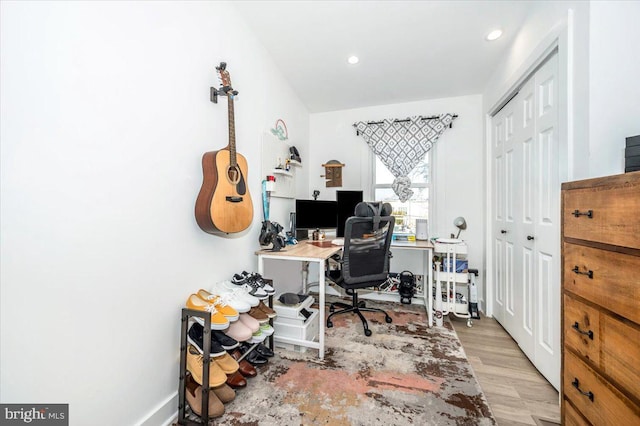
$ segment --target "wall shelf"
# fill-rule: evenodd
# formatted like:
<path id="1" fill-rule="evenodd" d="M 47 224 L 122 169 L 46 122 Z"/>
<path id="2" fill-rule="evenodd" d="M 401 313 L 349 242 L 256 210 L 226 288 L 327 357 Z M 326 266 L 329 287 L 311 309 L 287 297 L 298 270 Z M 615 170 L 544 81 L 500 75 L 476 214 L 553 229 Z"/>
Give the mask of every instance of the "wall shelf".
<path id="1" fill-rule="evenodd" d="M 286 176 L 290 177 L 294 177 L 294 173 L 281 169 L 274 169 L 272 172 L 273 174 L 278 175 Z"/>
<path id="2" fill-rule="evenodd" d="M 270 133 L 263 133 L 262 150 L 261 179 L 264 180 L 268 175 L 272 175 L 276 177 L 271 194 L 272 197 L 293 199 L 296 195 L 296 186 L 295 181 L 297 169 L 303 166 L 300 161 L 289 160 L 289 171 L 279 167 L 284 167 L 286 162 L 290 157 L 289 144 L 279 139 Z"/>

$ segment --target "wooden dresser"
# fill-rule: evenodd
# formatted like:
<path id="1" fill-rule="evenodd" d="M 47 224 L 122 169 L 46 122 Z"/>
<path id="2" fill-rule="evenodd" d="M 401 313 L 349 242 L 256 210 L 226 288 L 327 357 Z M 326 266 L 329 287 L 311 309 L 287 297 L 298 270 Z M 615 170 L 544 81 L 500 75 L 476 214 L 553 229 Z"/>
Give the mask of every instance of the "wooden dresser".
<path id="1" fill-rule="evenodd" d="M 621 175 L 564 183 L 562 189 L 562 417 L 564 425 L 640 425 L 640 171 Z"/>

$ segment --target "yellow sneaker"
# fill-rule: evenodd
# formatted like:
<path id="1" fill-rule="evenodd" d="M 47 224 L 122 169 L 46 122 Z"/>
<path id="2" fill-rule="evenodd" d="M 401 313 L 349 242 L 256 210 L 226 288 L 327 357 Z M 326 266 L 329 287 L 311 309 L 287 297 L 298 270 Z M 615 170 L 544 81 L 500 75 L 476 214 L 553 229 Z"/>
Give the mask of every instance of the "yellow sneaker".
<path id="1" fill-rule="evenodd" d="M 193 378 L 198 384 L 202 385 L 203 381 L 203 355 L 200 354 L 195 347 L 189 344 L 187 352 L 187 360 L 186 358 L 187 370 L 192 374 Z M 227 376 L 216 361 L 211 361 L 209 370 L 209 387 L 218 387 L 227 382 Z"/>
<path id="2" fill-rule="evenodd" d="M 190 309 L 208 312 L 211 314 L 211 329 L 218 330 L 224 330 L 230 325 L 229 321 L 223 314 L 219 312 L 213 304 L 202 299 L 195 294 L 191 294 L 186 303 L 186 307 Z M 205 321 L 198 317 L 191 317 L 203 326 Z"/>
<path id="3" fill-rule="evenodd" d="M 223 355 L 210 358 L 215 361 L 225 374 L 229 375 L 235 373 L 239 368 L 238 362 L 227 353 Z"/>
<path id="4" fill-rule="evenodd" d="M 217 311 L 221 313 L 230 321 L 234 321 L 238 320 L 239 316 L 239 312 L 234 308 L 227 303 L 224 298 L 213 294 L 206 291 L 207 290 L 200 289 L 197 294 L 198 297 L 205 301 L 214 305 Z"/>

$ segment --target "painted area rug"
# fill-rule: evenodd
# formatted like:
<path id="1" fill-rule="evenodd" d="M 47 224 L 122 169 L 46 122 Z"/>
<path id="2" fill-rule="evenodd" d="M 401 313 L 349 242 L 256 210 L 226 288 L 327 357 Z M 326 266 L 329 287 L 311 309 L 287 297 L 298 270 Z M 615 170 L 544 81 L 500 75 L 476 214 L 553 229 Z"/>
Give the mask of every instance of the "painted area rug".
<path id="1" fill-rule="evenodd" d="M 326 331 L 326 359 L 318 360 L 316 349 L 303 353 L 276 349 L 276 355 L 264 366 L 260 367 L 258 376 L 249 380 L 248 386 L 238 391 L 236 399 L 225 406 L 225 416 L 214 420 L 214 424 L 225 425 L 490 425 L 496 424 L 487 402 L 477 382 L 454 330 L 446 319 L 444 327 L 427 328 L 425 308 L 417 305 L 402 305 L 398 303 L 380 303 L 367 301 L 367 305 L 384 308 L 394 320 L 387 325 L 382 314 L 366 313 L 373 335 L 366 338 L 357 315 L 345 314 L 334 317 L 334 327 Z"/>

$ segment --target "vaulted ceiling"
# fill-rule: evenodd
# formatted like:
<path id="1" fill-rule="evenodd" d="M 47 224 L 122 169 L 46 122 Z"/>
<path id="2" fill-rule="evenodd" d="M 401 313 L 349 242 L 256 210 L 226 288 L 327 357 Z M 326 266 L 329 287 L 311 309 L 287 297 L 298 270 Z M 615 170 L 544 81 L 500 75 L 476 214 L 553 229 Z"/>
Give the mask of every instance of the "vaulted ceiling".
<path id="1" fill-rule="evenodd" d="M 531 5 L 529 1 L 240 1 L 234 3 L 251 28 L 262 42 L 310 112 L 319 112 L 482 93 L 488 80 L 506 49 L 512 42 Z M 496 41 L 486 41 L 485 36 L 496 27 L 502 29 L 504 35 Z M 347 63 L 347 57 L 357 55 L 361 61 L 354 65 Z"/>

